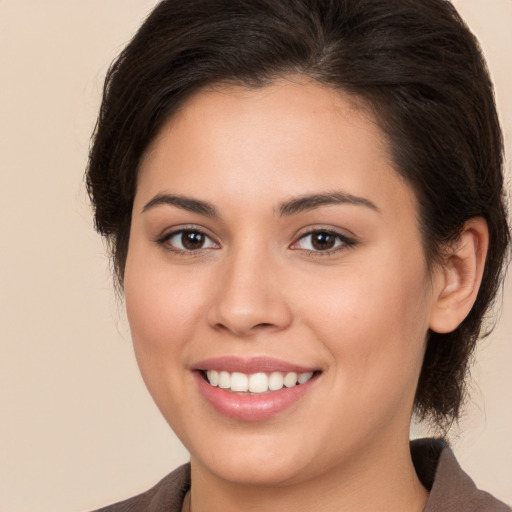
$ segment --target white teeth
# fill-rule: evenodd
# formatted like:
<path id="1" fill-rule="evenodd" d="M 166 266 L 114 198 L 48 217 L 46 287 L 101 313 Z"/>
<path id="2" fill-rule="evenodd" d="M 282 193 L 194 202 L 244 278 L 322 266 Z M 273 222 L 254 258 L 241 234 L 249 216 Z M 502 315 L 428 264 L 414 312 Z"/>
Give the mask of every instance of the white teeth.
<path id="1" fill-rule="evenodd" d="M 297 383 L 297 373 L 293 372 L 287 373 L 284 379 L 284 384 L 287 388 L 294 387 Z"/>
<path id="2" fill-rule="evenodd" d="M 284 384 L 284 379 L 282 373 L 278 372 L 272 372 L 269 378 L 269 390 L 272 391 L 278 390 L 282 388 Z"/>
<path id="3" fill-rule="evenodd" d="M 262 393 L 267 391 L 269 387 L 269 379 L 265 373 L 258 373 L 250 375 L 249 380 L 248 387 L 249 391 L 253 393 Z"/>
<path id="4" fill-rule="evenodd" d="M 295 372 L 289 372 L 285 374 L 278 372 L 272 372 L 269 376 L 265 373 L 261 372 L 249 375 L 239 372 L 233 372 L 209 370 L 206 373 L 207 380 L 212 385 L 235 392 L 264 393 L 268 391 L 276 391 L 282 389 L 284 385 L 288 388 L 305 383 L 312 378 L 314 372 L 306 372 L 298 374 Z"/>
<path id="5" fill-rule="evenodd" d="M 247 375 L 237 372 L 231 373 L 231 391 L 238 392 L 247 392 L 248 390 L 249 380 Z"/>
<path id="6" fill-rule="evenodd" d="M 219 373 L 219 377 L 218 386 L 221 388 L 225 389 L 229 389 L 231 386 L 231 376 L 230 372 L 222 371 Z"/>
<path id="7" fill-rule="evenodd" d="M 207 372 L 207 376 L 208 380 L 212 386 L 217 386 L 219 382 L 219 374 L 217 371 L 213 370 L 208 370 Z"/>
<path id="8" fill-rule="evenodd" d="M 305 372 L 307 373 L 303 373 L 299 374 L 298 379 L 298 384 L 302 384 L 306 382 L 312 378 L 313 374 L 313 372 Z"/>

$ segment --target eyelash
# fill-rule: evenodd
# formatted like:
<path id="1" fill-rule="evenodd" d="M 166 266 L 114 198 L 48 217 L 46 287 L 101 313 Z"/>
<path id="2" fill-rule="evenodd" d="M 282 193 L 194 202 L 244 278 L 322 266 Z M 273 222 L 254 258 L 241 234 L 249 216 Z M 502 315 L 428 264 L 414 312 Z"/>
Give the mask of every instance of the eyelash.
<path id="1" fill-rule="evenodd" d="M 343 251 L 347 250 L 356 245 L 358 243 L 353 239 L 348 237 L 338 232 L 328 229 L 316 228 L 318 229 L 313 229 L 301 235 L 296 242 L 295 242 L 289 247 L 293 250 L 301 250 L 299 249 L 294 249 L 293 246 L 297 245 L 300 241 L 312 236 L 321 234 L 330 236 L 335 238 L 336 242 L 340 242 L 331 249 L 322 250 L 302 249 L 307 255 L 318 256 L 328 256 Z"/>
<path id="2" fill-rule="evenodd" d="M 211 236 L 210 236 L 202 230 L 194 227 L 185 227 L 166 234 L 157 239 L 155 242 L 166 250 L 180 255 L 193 256 L 197 256 L 203 253 L 203 251 L 212 248 L 216 248 L 220 247 L 218 243 L 213 240 Z M 185 233 L 196 234 L 208 239 L 211 243 L 218 247 L 201 247 L 195 250 L 180 249 L 169 243 L 172 238 L 179 236 L 183 236 Z"/>
<path id="3" fill-rule="evenodd" d="M 299 236 L 297 240 L 288 247 L 293 250 L 303 250 L 307 255 L 318 256 L 326 256 L 349 249 L 357 244 L 355 240 L 330 229 L 313 229 Z M 190 256 L 200 256 L 205 250 L 220 248 L 220 245 L 210 236 L 202 230 L 194 227 L 185 227 L 166 234 L 154 241 L 158 244 L 163 247 L 168 251 L 176 254 Z M 179 249 L 168 242 L 173 238 L 178 236 L 182 236 L 186 233 L 195 234 L 207 238 L 213 246 L 207 247 L 201 247 L 195 250 L 189 249 Z M 294 247 L 307 237 L 311 237 L 316 234 L 320 234 L 334 237 L 337 243 L 333 248 L 324 250 L 302 249 Z"/>

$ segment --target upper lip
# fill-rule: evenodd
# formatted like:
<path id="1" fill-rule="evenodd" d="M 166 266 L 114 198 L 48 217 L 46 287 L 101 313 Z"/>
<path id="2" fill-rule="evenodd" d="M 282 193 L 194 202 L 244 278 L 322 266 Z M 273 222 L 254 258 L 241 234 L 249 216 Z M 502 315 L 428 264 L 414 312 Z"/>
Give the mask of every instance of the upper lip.
<path id="1" fill-rule="evenodd" d="M 217 371 L 238 372 L 247 374 L 251 374 L 261 372 L 265 373 L 278 372 L 288 373 L 291 372 L 302 373 L 318 371 L 319 369 L 314 367 L 298 365 L 293 363 L 274 358 L 264 357 L 243 358 L 231 356 L 220 357 L 207 359 L 198 362 L 192 365 L 191 369 L 197 371 L 215 370 Z"/>

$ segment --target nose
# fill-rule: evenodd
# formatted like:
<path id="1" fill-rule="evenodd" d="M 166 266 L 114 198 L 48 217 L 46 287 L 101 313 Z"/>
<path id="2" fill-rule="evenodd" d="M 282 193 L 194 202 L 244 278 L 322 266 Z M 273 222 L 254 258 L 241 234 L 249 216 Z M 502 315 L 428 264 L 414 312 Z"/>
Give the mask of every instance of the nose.
<path id="1" fill-rule="evenodd" d="M 216 278 L 216 292 L 212 298 L 211 304 L 208 312 L 208 322 L 215 329 L 229 332 L 239 337 L 248 337 L 263 331 L 270 332 L 286 329 L 292 322 L 292 312 L 286 299 L 282 273 L 277 265 L 273 263 L 271 258 L 260 254 L 240 253 L 223 262 L 223 266 Z"/>

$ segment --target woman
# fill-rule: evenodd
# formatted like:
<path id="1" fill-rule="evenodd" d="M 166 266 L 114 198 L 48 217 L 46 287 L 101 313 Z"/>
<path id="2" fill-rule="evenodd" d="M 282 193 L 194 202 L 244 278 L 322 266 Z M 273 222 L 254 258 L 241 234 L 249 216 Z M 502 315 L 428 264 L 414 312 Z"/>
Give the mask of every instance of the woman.
<path id="1" fill-rule="evenodd" d="M 119 284 L 124 293 L 135 351 L 144 380 L 162 414 L 190 452 L 192 462 L 174 472 L 148 492 L 102 511 L 324 510 L 499 511 L 510 509 L 473 485 L 442 440 L 408 441 L 412 412 L 445 432 L 461 411 L 468 362 L 501 279 L 510 235 L 503 202 L 502 142 L 490 80 L 477 43 L 450 3 L 443 0 L 190 0 L 161 2 L 110 70 L 86 175 L 98 229 L 109 240 Z"/>

